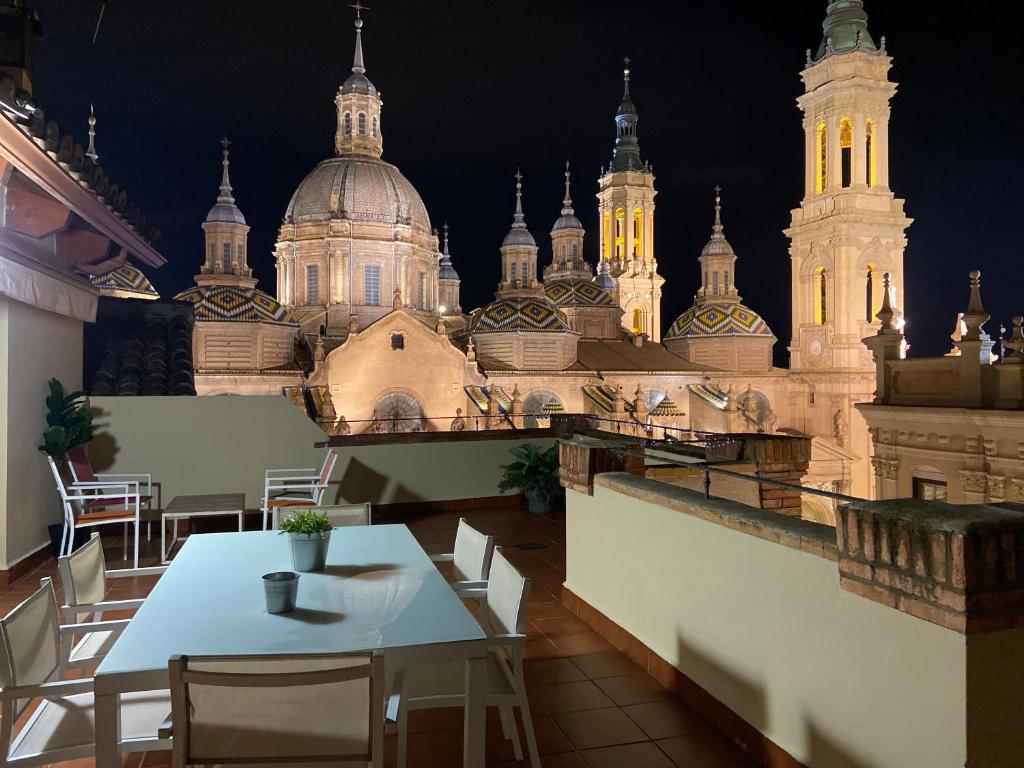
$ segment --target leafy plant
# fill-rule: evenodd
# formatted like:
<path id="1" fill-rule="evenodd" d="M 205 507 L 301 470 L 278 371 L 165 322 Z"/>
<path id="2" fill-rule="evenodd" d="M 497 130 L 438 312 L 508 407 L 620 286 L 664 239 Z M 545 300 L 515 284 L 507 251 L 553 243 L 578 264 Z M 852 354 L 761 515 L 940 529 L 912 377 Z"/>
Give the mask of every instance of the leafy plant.
<path id="1" fill-rule="evenodd" d="M 499 491 L 503 493 L 509 490 L 517 490 L 525 494 L 533 494 L 549 501 L 560 493 L 559 472 L 559 459 L 558 446 L 554 445 L 544 450 L 533 444 L 528 443 L 510 450 L 517 461 L 507 465 L 501 465 L 504 472 L 498 486 Z"/>
<path id="2" fill-rule="evenodd" d="M 54 459 L 60 459 L 71 449 L 89 442 L 94 435 L 93 415 L 87 404 L 84 391 L 67 392 L 59 380 L 53 378 L 48 382 L 50 393 L 46 398 L 47 412 L 46 420 L 48 425 L 42 436 L 43 442 L 38 448 Z"/>
<path id="3" fill-rule="evenodd" d="M 312 511 L 299 511 L 282 520 L 279 525 L 279 533 L 316 535 L 322 538 L 331 531 L 333 527 L 326 514 Z"/>

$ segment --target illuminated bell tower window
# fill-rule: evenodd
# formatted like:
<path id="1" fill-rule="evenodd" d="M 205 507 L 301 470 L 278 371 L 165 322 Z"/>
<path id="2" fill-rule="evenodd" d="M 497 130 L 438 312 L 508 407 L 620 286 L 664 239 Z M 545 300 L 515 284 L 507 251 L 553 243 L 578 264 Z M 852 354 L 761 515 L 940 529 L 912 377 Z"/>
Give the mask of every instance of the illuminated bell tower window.
<path id="1" fill-rule="evenodd" d="M 643 214 L 642 209 L 638 208 L 634 210 L 633 225 L 633 258 L 639 257 L 642 252 L 642 248 Z"/>
<path id="2" fill-rule="evenodd" d="M 866 176 L 867 182 L 869 187 L 874 187 L 876 183 L 876 122 L 870 119 L 867 124 L 867 131 L 865 139 Z"/>
<path id="3" fill-rule="evenodd" d="M 870 323 L 873 319 L 874 291 L 874 271 L 872 265 L 867 268 L 866 279 L 865 301 L 866 317 L 866 321 Z"/>
<path id="4" fill-rule="evenodd" d="M 820 194 L 825 191 L 827 184 L 827 131 L 826 126 L 822 123 L 817 127 L 816 136 L 817 141 L 816 154 L 816 192 Z"/>
<path id="5" fill-rule="evenodd" d="M 824 267 L 820 267 L 816 270 L 814 279 L 815 301 L 815 323 L 819 325 L 825 325 L 827 321 L 827 287 L 826 272 Z"/>
<path id="6" fill-rule="evenodd" d="M 612 255 L 611 219 L 610 215 L 606 212 L 603 218 L 604 248 L 604 255 L 607 260 L 610 260 Z"/>
<path id="7" fill-rule="evenodd" d="M 624 235 L 624 212 L 621 208 L 616 211 L 615 226 L 615 255 L 616 259 L 621 261 L 624 257 L 625 238 Z"/>
<path id="8" fill-rule="evenodd" d="M 644 310 L 638 307 L 633 310 L 633 327 L 632 329 L 635 334 L 640 334 L 645 332 Z"/>
<path id="9" fill-rule="evenodd" d="M 352 135 L 352 117 L 350 112 L 345 112 L 343 117 L 344 131 L 345 135 Z"/>
<path id="10" fill-rule="evenodd" d="M 847 188 L 851 186 L 852 182 L 852 158 L 853 136 L 852 125 L 849 118 L 843 118 L 840 125 L 841 174 L 842 187 Z"/>

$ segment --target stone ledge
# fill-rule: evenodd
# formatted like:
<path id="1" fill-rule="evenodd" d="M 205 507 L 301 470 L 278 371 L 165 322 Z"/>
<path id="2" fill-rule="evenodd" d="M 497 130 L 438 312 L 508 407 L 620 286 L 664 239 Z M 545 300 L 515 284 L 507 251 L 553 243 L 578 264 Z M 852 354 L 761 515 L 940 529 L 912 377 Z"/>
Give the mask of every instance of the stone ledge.
<path id="1" fill-rule="evenodd" d="M 834 530 L 829 526 L 799 519 L 781 516 L 770 511 L 758 509 L 735 502 L 717 498 L 705 499 L 701 493 L 623 472 L 614 472 L 594 476 L 594 484 L 637 499 L 688 514 L 706 521 L 830 560 L 837 561 L 839 553 L 836 546 Z"/>
<path id="2" fill-rule="evenodd" d="M 989 632 L 1024 626 L 1024 512 L 1014 506 L 956 505 L 907 499 L 849 504 L 839 508 L 837 530 L 840 582 L 844 589 L 944 627 L 966 634 Z"/>

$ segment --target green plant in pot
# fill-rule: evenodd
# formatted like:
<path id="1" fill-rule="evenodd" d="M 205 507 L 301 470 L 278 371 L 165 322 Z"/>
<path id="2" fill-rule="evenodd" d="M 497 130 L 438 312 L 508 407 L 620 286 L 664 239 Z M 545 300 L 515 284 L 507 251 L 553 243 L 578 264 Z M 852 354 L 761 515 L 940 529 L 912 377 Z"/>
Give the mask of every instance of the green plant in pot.
<path id="1" fill-rule="evenodd" d="M 332 529 L 332 525 L 325 513 L 320 513 L 310 510 L 297 512 L 283 519 L 279 525 L 279 533 L 289 535 L 293 566 L 296 571 L 305 572 L 320 571 L 324 569 Z"/>
<path id="2" fill-rule="evenodd" d="M 84 393 L 80 391 L 67 392 L 59 380 L 53 378 L 48 382 L 50 393 L 46 398 L 47 414 L 47 427 L 42 436 L 43 443 L 39 446 L 39 450 L 45 453 L 56 461 L 60 461 L 68 451 L 92 440 L 94 432 L 93 415 L 87 404 Z"/>
<path id="3" fill-rule="evenodd" d="M 512 490 L 517 490 L 526 496 L 530 511 L 537 514 L 544 514 L 551 511 L 553 501 L 562 493 L 559 478 L 559 454 L 557 444 L 543 450 L 536 445 L 528 443 L 510 450 L 517 460 L 510 464 L 502 466 L 504 473 L 499 483 L 499 491 L 503 493 Z"/>

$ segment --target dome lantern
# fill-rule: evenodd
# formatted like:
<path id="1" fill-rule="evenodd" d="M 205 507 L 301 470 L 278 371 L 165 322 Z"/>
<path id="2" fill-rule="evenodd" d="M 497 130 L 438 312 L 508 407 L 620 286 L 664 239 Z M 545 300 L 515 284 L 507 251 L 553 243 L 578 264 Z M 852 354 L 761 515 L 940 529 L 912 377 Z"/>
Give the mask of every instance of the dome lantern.
<path id="1" fill-rule="evenodd" d="M 337 126 L 335 140 L 335 154 L 339 156 L 360 155 L 381 158 L 382 152 L 381 112 L 382 103 L 378 90 L 366 75 L 361 35 L 363 26 L 361 11 L 366 7 L 357 2 L 354 6 L 356 13 L 354 24 L 356 35 L 353 62 L 351 73 L 341 86 L 335 98 L 337 113 Z"/>

